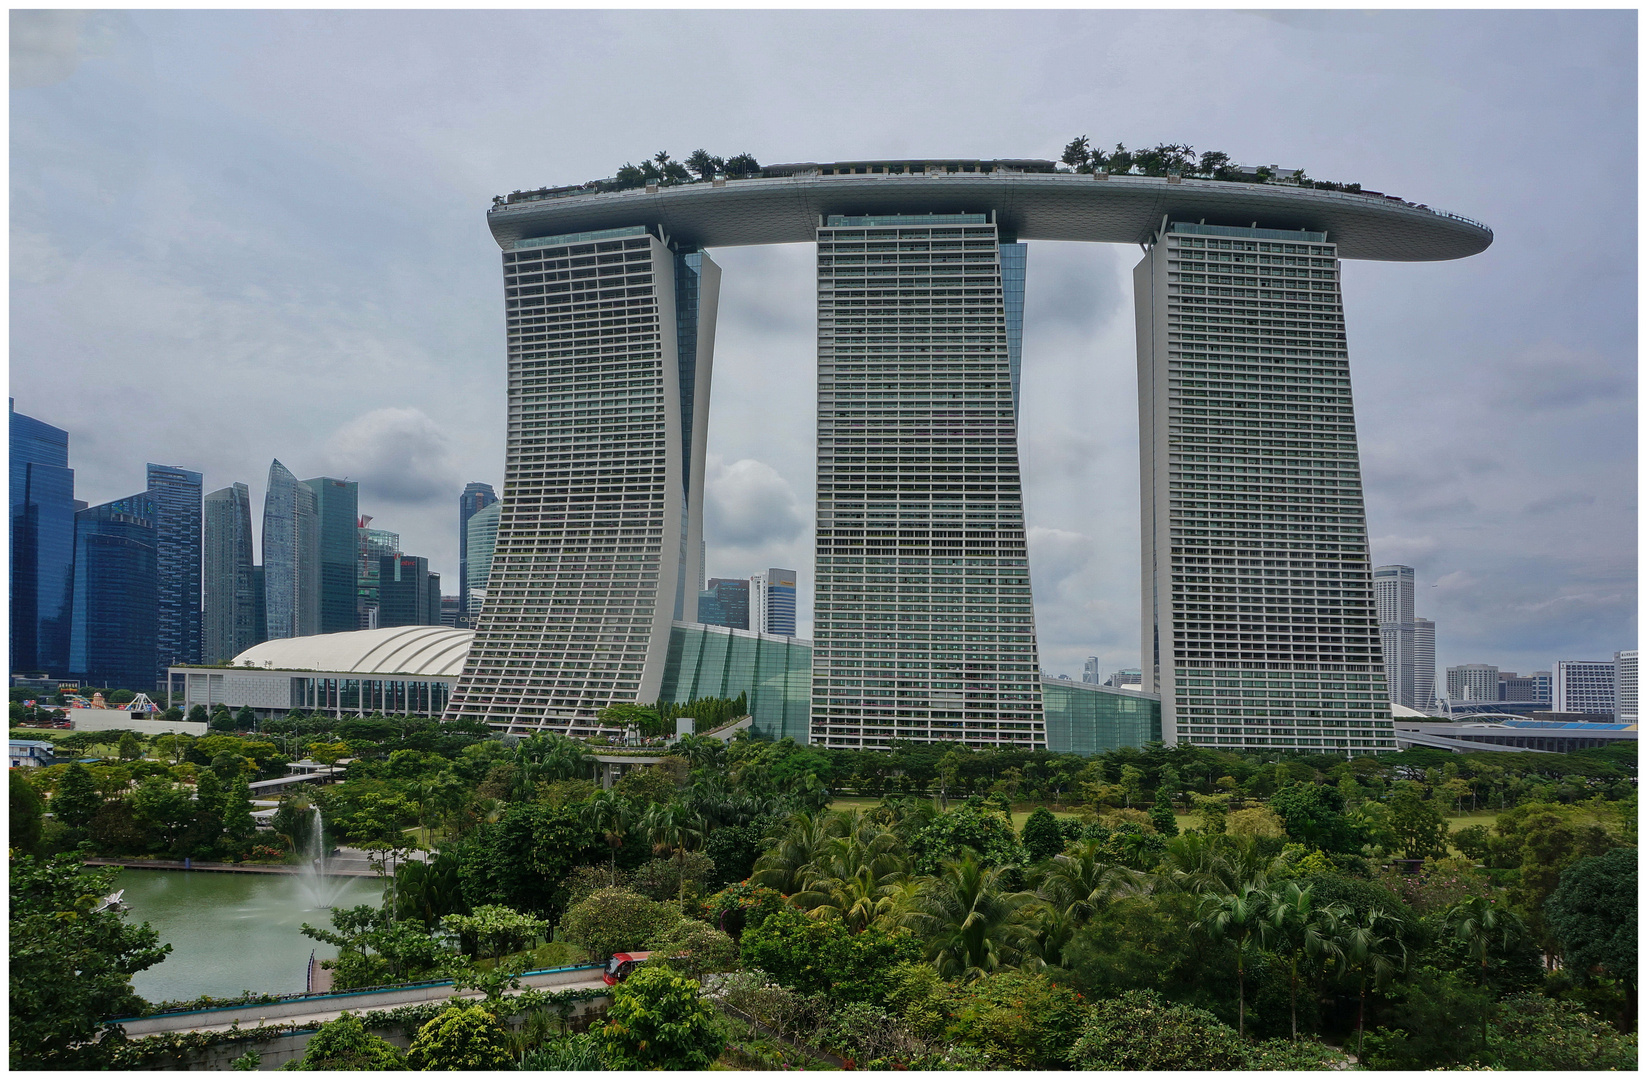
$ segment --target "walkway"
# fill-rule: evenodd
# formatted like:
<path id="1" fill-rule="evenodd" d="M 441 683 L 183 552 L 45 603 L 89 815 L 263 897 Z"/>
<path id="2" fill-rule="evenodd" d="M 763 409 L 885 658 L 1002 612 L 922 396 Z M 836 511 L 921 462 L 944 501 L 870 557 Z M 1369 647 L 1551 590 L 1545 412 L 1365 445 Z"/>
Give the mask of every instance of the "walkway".
<path id="1" fill-rule="evenodd" d="M 355 1014 L 459 997 L 467 999 L 485 997 L 480 990 L 454 994 L 450 980 L 395 988 L 299 996 L 268 1003 L 181 1012 L 108 1021 L 123 1026 L 128 1040 L 169 1033 L 223 1032 L 237 1025 L 248 1030 L 263 1024 L 294 1024 L 303 1029 L 335 1019 L 345 1011 Z M 602 965 L 594 964 L 529 973 L 521 977 L 522 987 L 562 990 L 605 988 Z"/>
<path id="2" fill-rule="evenodd" d="M 254 874 L 292 875 L 301 874 L 305 867 L 295 864 L 260 865 L 194 861 L 159 859 L 89 858 L 83 861 L 89 866 L 116 866 L 126 868 Z M 379 877 L 369 860 L 367 853 L 359 849 L 343 848 L 327 858 L 327 876 L 358 877 Z M 413 852 L 413 857 L 424 856 L 425 852 Z"/>

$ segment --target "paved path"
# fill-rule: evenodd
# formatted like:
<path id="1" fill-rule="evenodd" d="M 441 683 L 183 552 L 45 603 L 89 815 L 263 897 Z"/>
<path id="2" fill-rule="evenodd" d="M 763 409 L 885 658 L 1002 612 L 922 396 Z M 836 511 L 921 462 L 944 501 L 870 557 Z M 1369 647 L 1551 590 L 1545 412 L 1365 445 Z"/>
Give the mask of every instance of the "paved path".
<path id="1" fill-rule="evenodd" d="M 129 1040 L 162 1033 L 221 1032 L 238 1025 L 246 1030 L 264 1024 L 294 1024 L 303 1029 L 335 1019 L 345 1011 L 355 1014 L 448 999 L 455 996 L 468 999 L 484 997 L 480 990 L 455 994 L 450 981 L 408 987 L 307 996 L 269 1003 L 175 1013 L 113 1021 L 123 1027 Z M 521 978 L 522 986 L 560 990 L 605 988 L 599 964 L 590 966 L 529 974 Z"/>

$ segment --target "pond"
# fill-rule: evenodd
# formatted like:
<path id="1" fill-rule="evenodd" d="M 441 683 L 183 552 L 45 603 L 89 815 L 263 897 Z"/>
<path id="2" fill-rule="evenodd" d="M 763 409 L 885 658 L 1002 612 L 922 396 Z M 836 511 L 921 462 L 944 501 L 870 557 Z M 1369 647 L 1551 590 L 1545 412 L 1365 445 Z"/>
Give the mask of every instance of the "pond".
<path id="1" fill-rule="evenodd" d="M 335 957 L 335 948 L 301 935 L 302 923 L 330 928 L 329 907 L 315 907 L 315 899 L 299 877 L 287 875 L 164 870 L 124 869 L 114 885 L 123 890 L 128 924 L 148 922 L 173 949 L 162 962 L 133 976 L 134 991 L 150 1002 L 191 999 L 205 995 L 228 998 L 249 991 L 274 994 L 303 993 L 311 949 L 319 959 Z M 341 907 L 380 903 L 383 887 L 377 879 L 335 877 L 326 881 L 337 888 L 331 903 Z"/>

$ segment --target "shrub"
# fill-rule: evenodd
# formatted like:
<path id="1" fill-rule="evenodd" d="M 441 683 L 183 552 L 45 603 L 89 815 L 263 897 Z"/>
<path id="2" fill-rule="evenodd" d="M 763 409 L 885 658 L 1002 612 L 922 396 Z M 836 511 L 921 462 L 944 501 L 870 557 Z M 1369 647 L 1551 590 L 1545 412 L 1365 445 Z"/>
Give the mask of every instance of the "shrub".
<path id="1" fill-rule="evenodd" d="M 642 967 L 617 987 L 601 1035 L 606 1066 L 614 1070 L 705 1069 L 718 1057 L 724 1047 L 724 1037 L 711 1009 L 699 996 L 699 984 L 663 967 Z"/>
<path id="2" fill-rule="evenodd" d="M 407 1064 L 414 1069 L 426 1071 L 469 1071 L 510 1068 L 514 1063 L 509 1052 L 506 1032 L 496 1016 L 482 1005 L 454 1005 L 440 1013 L 418 1030 L 407 1055 Z"/>
<path id="3" fill-rule="evenodd" d="M 1496 1010 L 1495 1021 L 1489 1028 L 1488 1054 L 1495 1066 L 1512 1070 L 1635 1070 L 1637 1066 L 1637 1038 L 1633 1035 L 1625 1036 L 1605 1022 L 1589 1014 L 1573 1002 L 1552 1000 L 1536 993 L 1523 993 L 1504 999 Z"/>
<path id="4" fill-rule="evenodd" d="M 988 1069 L 1008 1070 L 1055 1069 L 1066 1059 L 1074 1033 L 1080 1027 L 1081 1009 L 1072 990 L 1053 983 L 1045 975 L 1003 970 L 966 985 L 955 994 L 953 1019 L 947 1031 L 954 1040 L 980 1048 Z"/>
<path id="5" fill-rule="evenodd" d="M 616 953 L 640 950 L 644 944 L 666 932 L 681 920 L 680 913 L 674 905 L 651 900 L 631 891 L 619 888 L 598 890 L 570 908 L 560 921 L 560 928 L 567 939 L 581 946 L 595 959 L 603 959 Z"/>
<path id="6" fill-rule="evenodd" d="M 733 970 L 738 966 L 739 949 L 729 936 L 705 922 L 695 919 L 682 919 L 651 941 L 645 948 L 654 954 L 654 959 L 690 978 L 699 979 L 707 974 Z"/>
<path id="7" fill-rule="evenodd" d="M 853 935 L 838 918 L 812 919 L 791 908 L 783 908 L 768 917 L 759 927 L 746 930 L 739 945 L 744 966 L 765 969 L 786 986 L 805 992 L 821 992 L 838 1002 L 861 1001 L 880 1003 L 888 990 L 888 971 L 900 962 L 920 959 L 922 943 L 906 930 L 883 931 L 872 927 Z"/>
<path id="8" fill-rule="evenodd" d="M 405 1059 L 395 1047 L 380 1037 L 368 1032 L 358 1017 L 346 1012 L 334 1020 L 323 1024 L 306 1045 L 303 1057 L 286 1065 L 285 1069 L 303 1071 L 400 1071 L 407 1067 Z"/>
<path id="9" fill-rule="evenodd" d="M 1233 1070 L 1247 1067 L 1247 1048 L 1235 1031 L 1204 1010 L 1172 1004 L 1151 990 L 1130 990 L 1111 1000 L 1093 1003 L 1068 1058 L 1075 1068 L 1085 1070 Z"/>

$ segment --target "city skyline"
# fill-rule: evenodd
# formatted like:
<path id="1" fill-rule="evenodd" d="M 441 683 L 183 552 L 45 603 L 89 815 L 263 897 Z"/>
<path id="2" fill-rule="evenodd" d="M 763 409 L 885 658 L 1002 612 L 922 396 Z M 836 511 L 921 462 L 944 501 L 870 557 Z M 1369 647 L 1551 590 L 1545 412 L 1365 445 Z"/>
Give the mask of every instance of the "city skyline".
<path id="1" fill-rule="evenodd" d="M 1172 138 L 1403 195 L 1488 221 L 1499 235 L 1492 252 L 1459 265 L 1347 267 L 1345 288 L 1373 562 L 1416 566 L 1419 611 L 1438 625 L 1437 667 L 1479 660 L 1528 671 L 1565 657 L 1606 656 L 1634 642 L 1634 105 L 1629 13 L 1541 13 L 882 15 L 415 15 L 112 13 L 27 38 L 47 45 L 14 64 L 14 388 L 20 411 L 69 430 L 78 497 L 95 504 L 141 489 L 144 458 L 204 471 L 208 489 L 245 481 L 258 508 L 267 461 L 361 482 L 361 509 L 390 524 L 451 583 L 458 569 L 449 500 L 469 481 L 501 481 L 503 375 L 493 249 L 474 206 L 509 189 L 601 177 L 658 149 L 754 153 L 764 162 L 975 150 L 1052 158 L 1073 135 L 1137 146 Z M 924 56 L 987 34 L 1014 58 L 1043 47 L 1081 51 L 1104 75 L 1038 74 L 1002 101 L 985 101 L 946 75 L 867 128 L 824 117 L 797 131 L 793 81 L 742 124 L 704 120 L 702 103 L 635 111 L 619 99 L 545 127 L 553 152 L 520 146 L 495 125 L 459 130 L 510 92 L 476 73 L 445 107 L 415 92 L 403 112 L 368 94 L 334 117 L 322 114 L 354 83 L 307 67 L 313 26 L 329 30 L 316 55 L 380 26 L 391 30 L 368 69 L 425 48 L 453 70 L 479 72 L 479 42 L 502 26 L 589 43 L 588 65 L 685 35 L 717 57 L 716 29 L 734 25 L 739 53 L 807 33 L 831 56 L 871 23 Z M 1030 242 L 1020 449 L 1041 666 L 1071 671 L 1096 654 L 1105 670 L 1138 664 L 1136 446 L 1131 383 L 1130 252 Z M 789 565 L 812 583 L 812 253 L 785 248 L 711 250 L 727 271 L 715 354 L 719 373 L 704 483 L 709 577 Z M 1155 39 L 1209 48 L 1213 73 L 1237 63 L 1218 37 L 1287 59 L 1297 81 L 1342 70 L 1341 99 L 1311 107 L 1273 87 L 1248 87 L 1210 111 L 1188 85 L 1145 95 L 1126 86 Z M 1577 138 L 1602 148 L 1601 169 L 1563 177 L 1586 216 L 1551 209 L 1516 159 L 1526 146 Z M 118 334 L 95 312 L 96 348 L 63 320 L 72 291 L 104 289 L 140 333 Z M 125 402 L 190 401 L 180 415 L 113 439 L 101 417 Z M 406 219 L 428 223 L 414 267 L 401 240 L 358 254 L 348 220 L 381 232 Z M 185 145 L 201 124 L 218 124 L 241 143 L 210 166 Z M 179 62 L 223 47 L 226 66 L 259 71 L 251 86 L 219 93 L 220 68 Z M 50 212 L 60 177 L 98 209 L 74 224 Z M 248 250 L 270 257 L 219 289 L 219 268 Z M 1402 118 L 1419 86 L 1448 124 Z M 270 425 L 198 423 L 253 404 Z M 92 101 L 112 95 L 137 103 L 126 119 L 96 115 Z M 765 60 L 714 94 L 749 92 L 768 73 Z M 192 102 L 144 74 L 154 66 L 181 73 Z M 1331 112 L 1360 104 L 1354 140 L 1329 125 Z M 304 391 L 251 389 L 273 366 Z M 301 74 L 318 88 L 295 98 L 282 87 Z M 48 120 L 74 156 L 40 142 Z M 373 123 L 417 136 L 397 143 L 367 129 Z M 804 588 L 800 633 L 809 635 L 811 588 Z M 1415 58 L 1391 70 L 1375 59 L 1394 52 Z M 473 165 L 423 169 L 432 154 Z M 153 371 L 159 355 L 177 356 L 176 374 Z"/>

